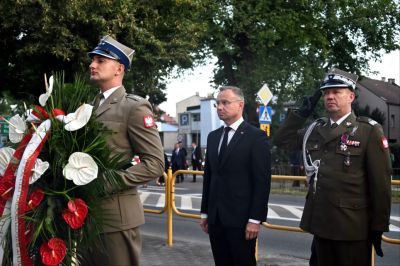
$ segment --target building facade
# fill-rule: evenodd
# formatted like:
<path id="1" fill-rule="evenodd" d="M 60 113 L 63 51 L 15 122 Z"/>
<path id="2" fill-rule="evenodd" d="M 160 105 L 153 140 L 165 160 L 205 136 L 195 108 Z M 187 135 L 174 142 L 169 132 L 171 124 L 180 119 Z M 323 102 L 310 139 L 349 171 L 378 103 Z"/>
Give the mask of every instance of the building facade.
<path id="1" fill-rule="evenodd" d="M 358 81 L 357 85 L 358 91 L 358 96 L 357 100 L 359 107 L 364 108 L 368 107 L 370 111 L 377 109 L 384 115 L 382 126 L 386 137 L 387 137 L 390 143 L 400 143 L 400 86 L 396 84 L 394 79 L 388 79 L 376 80 L 364 77 Z"/>

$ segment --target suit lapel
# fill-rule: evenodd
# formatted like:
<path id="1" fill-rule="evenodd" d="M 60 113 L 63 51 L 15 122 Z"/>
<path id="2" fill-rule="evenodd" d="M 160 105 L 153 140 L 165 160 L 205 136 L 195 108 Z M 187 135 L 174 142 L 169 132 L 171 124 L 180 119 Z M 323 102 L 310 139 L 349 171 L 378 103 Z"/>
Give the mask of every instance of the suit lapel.
<path id="1" fill-rule="evenodd" d="M 114 104 L 120 101 L 123 96 L 125 95 L 125 91 L 124 87 L 121 86 L 110 95 L 96 110 L 95 113 L 97 117 L 99 116 L 106 111 L 111 108 L 112 104 Z"/>
<path id="2" fill-rule="evenodd" d="M 224 153 L 224 154 L 223 158 L 222 158 L 219 166 L 222 167 L 229 157 L 238 143 L 241 138 L 245 135 L 246 129 L 248 125 L 247 122 L 243 121 L 238 128 L 230 141 Z"/>
<path id="3" fill-rule="evenodd" d="M 222 126 L 213 133 L 215 133 L 212 139 L 211 137 L 210 140 L 213 143 L 210 143 L 209 147 L 211 147 L 211 150 L 206 152 L 210 152 L 211 163 L 212 162 L 218 162 L 218 149 L 220 140 L 222 135 L 223 129 L 224 127 Z"/>

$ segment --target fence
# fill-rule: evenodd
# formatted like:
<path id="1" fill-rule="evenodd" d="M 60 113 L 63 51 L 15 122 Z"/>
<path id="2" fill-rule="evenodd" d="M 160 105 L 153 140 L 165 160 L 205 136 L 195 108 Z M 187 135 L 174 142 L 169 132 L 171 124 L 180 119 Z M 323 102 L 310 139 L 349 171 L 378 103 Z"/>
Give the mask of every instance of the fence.
<path id="1" fill-rule="evenodd" d="M 173 243 L 173 213 L 179 216 L 183 217 L 196 219 L 200 219 L 200 215 L 182 212 L 178 210 L 175 204 L 175 180 L 177 175 L 182 174 L 191 174 L 202 175 L 205 173 L 202 171 L 184 170 L 179 170 L 173 173 L 172 172 L 171 167 L 166 175 L 164 172 L 165 184 L 165 206 L 160 210 L 149 209 L 145 209 L 145 212 L 159 214 L 161 214 L 167 211 L 167 244 L 172 247 Z M 279 230 L 291 232 L 298 232 L 305 233 L 302 229 L 298 227 L 278 225 L 276 224 L 271 224 L 265 221 L 262 225 L 266 228 L 275 230 Z M 282 182 L 293 181 L 305 182 L 306 179 L 305 176 L 298 176 L 284 175 L 272 174 L 272 181 L 278 181 Z M 394 239 L 383 235 L 382 240 L 388 243 L 400 245 L 400 239 Z M 392 186 L 400 186 L 400 180 L 392 180 Z M 283 172 L 282 169 L 276 170 L 273 169 L 273 173 L 282 172 L 286 173 L 287 169 Z M 374 262 L 374 252 L 372 252 L 372 262 Z"/>

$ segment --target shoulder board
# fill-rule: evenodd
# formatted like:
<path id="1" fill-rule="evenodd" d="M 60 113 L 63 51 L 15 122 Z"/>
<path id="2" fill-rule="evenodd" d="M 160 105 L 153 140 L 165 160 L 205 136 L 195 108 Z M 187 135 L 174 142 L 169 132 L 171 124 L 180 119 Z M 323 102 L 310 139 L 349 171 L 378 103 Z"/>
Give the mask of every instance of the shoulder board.
<path id="1" fill-rule="evenodd" d="M 328 122 L 328 118 L 326 117 L 322 117 L 320 118 L 319 118 L 316 120 L 317 124 L 317 126 L 326 124 Z"/>
<path id="2" fill-rule="evenodd" d="M 131 94 L 126 94 L 126 98 L 132 99 L 136 101 L 141 101 L 145 99 L 137 95 Z"/>
<path id="3" fill-rule="evenodd" d="M 380 124 L 379 123 L 372 119 L 368 117 L 367 117 L 359 116 L 361 117 L 357 117 L 357 121 L 369 124 L 372 126 L 375 126 L 376 124 Z"/>

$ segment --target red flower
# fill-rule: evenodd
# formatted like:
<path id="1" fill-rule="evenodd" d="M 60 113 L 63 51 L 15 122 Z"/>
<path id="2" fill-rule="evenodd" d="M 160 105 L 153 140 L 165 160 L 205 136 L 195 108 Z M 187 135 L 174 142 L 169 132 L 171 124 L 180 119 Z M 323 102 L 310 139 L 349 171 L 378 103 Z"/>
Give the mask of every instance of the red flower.
<path id="1" fill-rule="evenodd" d="M 82 199 L 77 198 L 68 202 L 68 209 L 64 209 L 62 213 L 63 218 L 65 221 L 71 228 L 76 229 L 80 228 L 83 224 L 88 212 L 88 208 L 86 204 Z"/>
<path id="2" fill-rule="evenodd" d="M 26 209 L 29 210 L 31 210 L 37 207 L 42 201 L 44 197 L 44 193 L 42 189 L 39 188 L 39 189 L 34 190 L 30 195 L 27 205 Z"/>
<path id="3" fill-rule="evenodd" d="M 53 238 L 48 241 L 48 243 L 43 243 L 40 248 L 40 254 L 42 259 L 42 263 L 45 265 L 58 265 L 64 258 L 66 254 L 66 246 L 63 240 L 58 238 Z"/>

